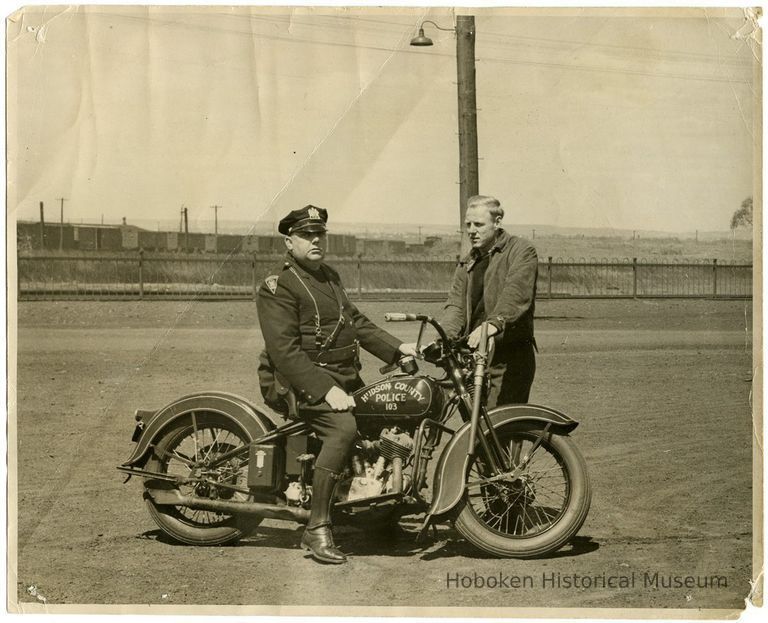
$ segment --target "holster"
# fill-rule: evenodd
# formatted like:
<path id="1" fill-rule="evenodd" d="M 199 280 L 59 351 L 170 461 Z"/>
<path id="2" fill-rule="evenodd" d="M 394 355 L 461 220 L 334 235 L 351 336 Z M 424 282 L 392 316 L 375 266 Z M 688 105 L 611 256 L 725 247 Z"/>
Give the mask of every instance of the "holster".
<path id="1" fill-rule="evenodd" d="M 287 411 L 286 414 L 289 419 L 298 419 L 298 400 L 295 393 L 284 377 L 277 371 L 275 371 L 275 389 L 278 395 L 284 400 L 287 407 Z"/>

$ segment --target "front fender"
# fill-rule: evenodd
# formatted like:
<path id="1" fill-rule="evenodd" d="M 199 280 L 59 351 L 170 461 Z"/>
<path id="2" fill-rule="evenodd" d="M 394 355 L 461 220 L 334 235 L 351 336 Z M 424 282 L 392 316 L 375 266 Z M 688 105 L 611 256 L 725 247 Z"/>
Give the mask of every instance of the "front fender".
<path id="1" fill-rule="evenodd" d="M 253 440 L 276 428 L 280 424 L 269 415 L 257 409 L 245 399 L 236 395 L 223 392 L 207 391 L 188 395 L 181 397 L 157 411 L 148 419 L 131 456 L 124 462 L 122 466 L 144 466 L 148 457 L 148 452 L 151 446 L 168 425 L 189 413 L 195 411 L 206 411 L 218 413 L 232 420 L 243 427 Z"/>
<path id="2" fill-rule="evenodd" d="M 468 422 L 458 429 L 446 446 L 439 457 L 433 482 L 433 497 L 428 516 L 436 516 L 448 512 L 460 501 L 465 485 L 464 479 L 468 465 L 470 423 Z M 552 432 L 558 434 L 567 434 L 577 427 L 579 423 L 551 407 L 529 404 L 499 406 L 488 413 L 494 429 L 512 423 L 525 422 L 542 429 L 545 425 L 550 424 Z"/>

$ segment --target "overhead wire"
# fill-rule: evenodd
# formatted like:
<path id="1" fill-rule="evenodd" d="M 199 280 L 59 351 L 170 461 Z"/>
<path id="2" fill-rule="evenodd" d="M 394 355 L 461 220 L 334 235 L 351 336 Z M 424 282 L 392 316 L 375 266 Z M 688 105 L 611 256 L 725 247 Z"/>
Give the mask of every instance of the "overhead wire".
<path id="1" fill-rule="evenodd" d="M 633 46 L 614 44 L 608 44 L 568 39 L 556 39 L 544 37 L 537 37 L 480 30 L 477 34 L 478 39 L 487 44 L 486 37 L 494 37 L 514 42 L 520 41 L 522 45 L 541 47 L 542 43 L 557 46 L 571 46 L 607 49 L 605 50 L 647 53 L 656 56 L 686 56 L 696 60 L 710 59 L 719 63 L 726 62 L 732 62 L 736 64 L 751 65 L 738 56 L 730 55 L 714 54 L 681 50 L 664 50 L 639 46 Z M 298 23 L 314 27 L 319 19 L 372 24 L 378 25 L 389 25 L 405 28 L 417 26 L 419 22 L 396 22 L 351 16 L 313 16 L 307 20 L 303 20 L 295 16 L 257 16 L 246 15 L 237 17 L 267 21 L 278 21 L 282 23 Z M 326 23 L 320 27 L 346 29 L 337 23 Z M 382 28 L 382 32 L 393 29 Z"/>
<path id="2" fill-rule="evenodd" d="M 105 17 L 119 17 L 136 20 L 157 22 L 167 26 L 175 26 L 188 29 L 232 34 L 291 43 L 301 43 L 346 48 L 365 49 L 389 53 L 398 52 L 408 54 L 416 54 L 454 59 L 456 55 L 434 51 L 410 50 L 406 47 L 390 47 L 335 41 L 327 41 L 294 36 L 281 36 L 227 28 L 216 27 L 154 17 L 136 16 L 110 12 L 106 13 L 93 12 L 88 15 L 99 15 Z M 477 63 L 488 62 L 566 70 L 572 70 L 652 77 L 681 80 L 687 80 L 723 83 L 751 83 L 751 79 L 727 78 L 712 76 L 648 71 L 571 63 L 561 63 L 550 61 L 538 61 L 479 55 L 476 59 Z"/>

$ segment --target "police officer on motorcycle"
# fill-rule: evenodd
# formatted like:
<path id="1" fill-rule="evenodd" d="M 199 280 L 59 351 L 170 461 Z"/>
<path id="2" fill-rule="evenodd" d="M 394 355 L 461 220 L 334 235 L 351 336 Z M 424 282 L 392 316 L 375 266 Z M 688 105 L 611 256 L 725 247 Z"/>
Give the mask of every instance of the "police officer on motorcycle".
<path id="1" fill-rule="evenodd" d="M 309 205 L 291 212 L 280 221 L 278 230 L 284 237 L 287 253 L 280 271 L 267 277 L 259 290 L 257 301 L 258 316 L 266 347 L 260 358 L 259 379 L 265 403 L 282 413 L 306 419 L 323 445 L 315 460 L 310 517 L 300 544 L 318 561 L 338 564 L 346 561 L 346 557 L 334 544 L 331 528 L 330 511 L 334 490 L 356 436 L 357 426 L 351 410 L 356 404 L 350 394 L 364 385 L 359 375 L 359 346 L 390 364 L 403 354 L 416 354 L 412 344 L 406 344 L 375 325 L 349 301 L 337 272 L 325 263 L 327 210 Z"/>

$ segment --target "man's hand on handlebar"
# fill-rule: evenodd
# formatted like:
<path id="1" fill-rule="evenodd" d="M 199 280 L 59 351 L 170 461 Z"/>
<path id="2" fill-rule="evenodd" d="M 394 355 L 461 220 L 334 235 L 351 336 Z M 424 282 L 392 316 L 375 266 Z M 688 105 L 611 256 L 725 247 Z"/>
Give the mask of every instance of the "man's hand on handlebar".
<path id="1" fill-rule="evenodd" d="M 471 349 L 475 349 L 479 346 L 481 337 L 481 326 L 479 326 L 473 330 L 467 338 L 467 344 Z M 499 333 L 499 329 L 495 325 L 488 323 L 487 326 L 487 335 L 489 338 Z"/>
<path id="2" fill-rule="evenodd" d="M 420 354 L 416 347 L 418 345 L 415 343 L 402 343 L 399 347 L 399 351 L 402 355 L 409 356 L 420 357 Z"/>
<path id="3" fill-rule="evenodd" d="M 333 386 L 328 392 L 325 397 L 325 400 L 331 408 L 332 410 L 340 412 L 342 411 L 346 411 L 355 407 L 355 402 L 352 396 L 349 395 L 337 386 Z"/>

